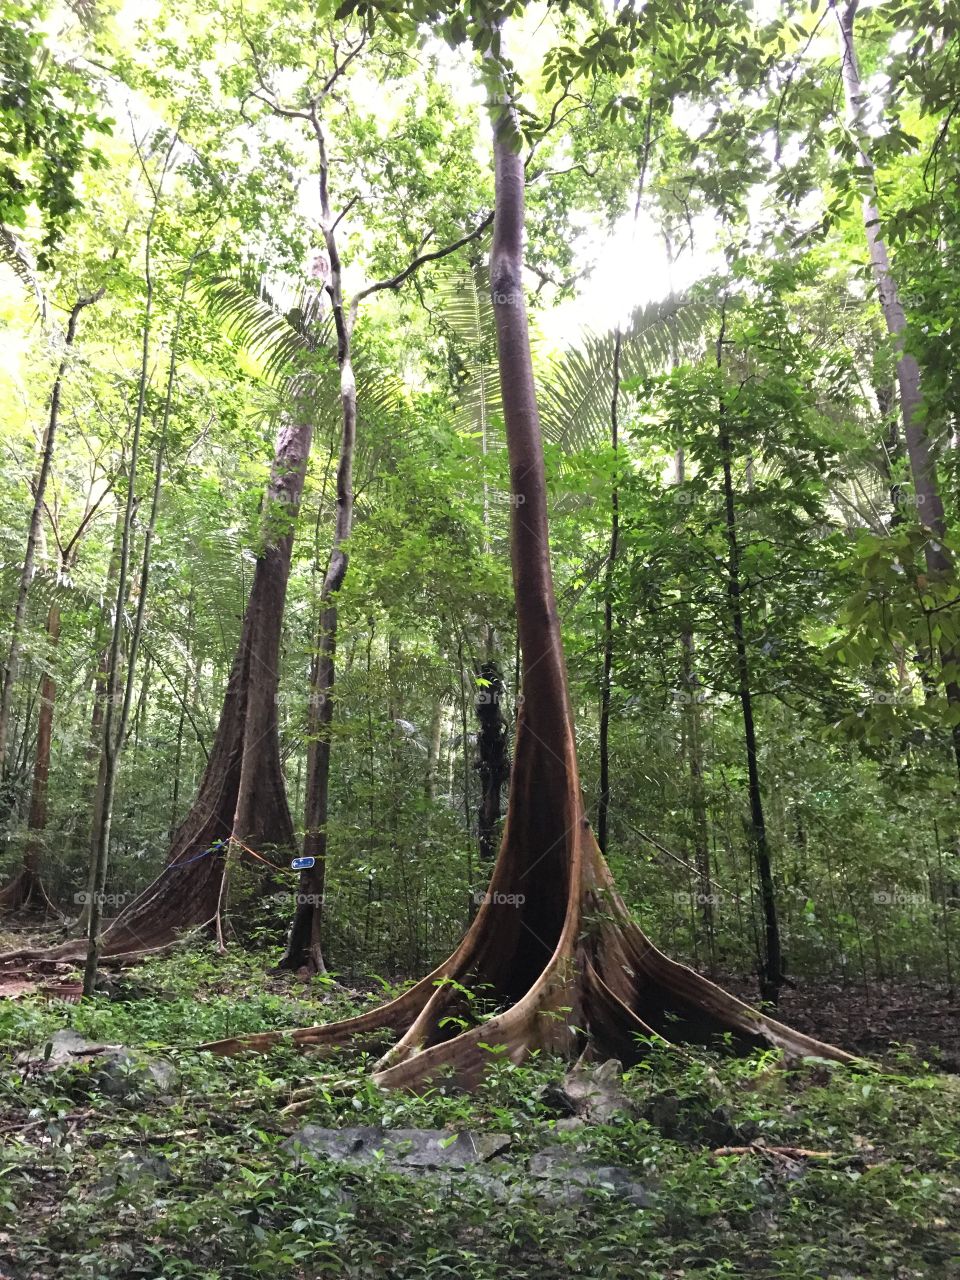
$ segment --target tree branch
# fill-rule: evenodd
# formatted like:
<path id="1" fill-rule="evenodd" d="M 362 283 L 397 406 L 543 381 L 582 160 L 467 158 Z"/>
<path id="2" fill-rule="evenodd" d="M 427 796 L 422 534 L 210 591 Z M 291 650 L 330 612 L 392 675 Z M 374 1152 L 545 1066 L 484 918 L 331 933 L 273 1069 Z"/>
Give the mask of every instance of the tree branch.
<path id="1" fill-rule="evenodd" d="M 422 266 L 429 262 L 443 259 L 468 244 L 478 239 L 492 223 L 494 216 L 492 211 L 469 233 L 439 249 L 419 254 L 404 268 L 394 276 L 374 283 L 360 290 L 353 298 L 351 308 L 355 313 L 358 305 L 362 300 L 376 292 L 386 290 L 396 290 L 413 274 Z"/>

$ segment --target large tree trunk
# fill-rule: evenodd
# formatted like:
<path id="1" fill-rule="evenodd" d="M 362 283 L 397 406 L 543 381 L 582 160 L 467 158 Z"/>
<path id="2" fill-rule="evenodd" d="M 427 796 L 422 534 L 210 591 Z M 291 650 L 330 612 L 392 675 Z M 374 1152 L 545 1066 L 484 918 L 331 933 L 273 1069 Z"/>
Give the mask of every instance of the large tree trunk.
<path id="1" fill-rule="evenodd" d="M 216 735 L 194 803 L 174 834 L 167 864 L 159 876 L 104 929 L 98 950 L 99 959 L 130 960 L 169 946 L 182 930 L 219 923 L 226 888 L 228 859 L 234 839 L 258 848 L 280 848 L 285 856 L 295 850 L 295 836 L 287 802 L 280 759 L 277 700 L 281 630 L 294 533 L 312 435 L 312 421 L 307 414 L 302 421 L 283 423 L 264 503 L 262 543 Z M 0 958 L 7 966 L 37 962 L 54 964 L 84 955 L 86 942 L 72 942 L 51 950 L 19 951 Z"/>
<path id="2" fill-rule="evenodd" d="M 523 668 L 524 701 L 519 716 L 507 817 L 501 847 L 487 894 L 459 948 L 434 971 L 391 1003 L 342 1023 L 231 1039 L 207 1047 L 224 1053 L 267 1048 L 284 1040 L 303 1046 L 343 1044 L 359 1033 L 380 1030 L 403 1034 L 378 1065 L 375 1080 L 386 1086 L 418 1086 L 445 1071 L 470 1086 L 492 1061 L 521 1061 L 535 1048 L 575 1056 L 587 1048 L 632 1061 L 643 1051 L 643 1037 L 684 1038 L 707 1042 L 728 1032 L 738 1046 L 776 1045 L 793 1054 L 814 1054 L 845 1061 L 848 1055 L 776 1023 L 660 953 L 629 918 L 586 818 L 578 773 L 573 726 L 549 556 L 545 474 L 522 282 L 524 163 L 514 144 L 517 125 L 511 111 L 500 108 L 495 123 L 496 214 L 491 259 L 491 278 L 512 486 L 512 561 Z M 474 1024 L 459 1032 L 460 1018 Z"/>
<path id="3" fill-rule="evenodd" d="M 300 421 L 285 422 L 279 434 L 273 468 L 264 503 L 263 539 L 216 735 L 193 806 L 175 831 L 165 871 L 114 921 L 104 934 L 102 955 L 109 956 L 164 947 L 185 927 L 216 924 L 222 905 L 227 858 L 233 837 L 258 849 L 279 848 L 287 856 L 295 849 L 295 836 L 287 802 L 280 759 L 277 701 L 281 630 L 294 536 L 293 527 L 299 507 L 312 435 L 312 421 L 308 414 Z"/>
<path id="4" fill-rule="evenodd" d="M 920 368 L 916 357 L 905 348 L 907 320 L 891 265 L 880 219 L 873 162 L 867 152 L 862 117 L 865 104 L 854 37 L 854 26 L 859 0 L 852 0 L 842 10 L 832 1 L 838 17 L 842 49 L 842 71 L 848 122 L 858 147 L 859 176 L 863 187 L 862 210 L 870 260 L 886 326 L 897 354 L 896 369 L 905 444 L 914 486 L 914 494 L 921 523 L 929 531 L 924 550 L 926 565 L 932 580 L 940 582 L 952 576 L 954 565 L 946 546 L 947 524 L 940 489 L 934 450 L 929 439 L 923 403 Z M 960 680 L 945 678 L 944 687 L 949 707 L 960 715 Z M 940 644 L 941 665 L 954 667 L 959 656 L 950 644 Z M 960 773 L 960 717 L 952 727 L 952 739 L 957 768 Z"/>

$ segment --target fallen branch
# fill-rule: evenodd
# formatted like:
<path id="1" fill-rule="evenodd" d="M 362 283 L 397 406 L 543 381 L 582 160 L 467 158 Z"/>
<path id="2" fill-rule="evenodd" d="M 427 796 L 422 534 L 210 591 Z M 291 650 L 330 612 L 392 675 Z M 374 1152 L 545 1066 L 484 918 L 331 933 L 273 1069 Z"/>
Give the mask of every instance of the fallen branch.
<path id="1" fill-rule="evenodd" d="M 758 1155 L 795 1161 L 806 1159 L 822 1160 L 835 1158 L 837 1153 L 830 1151 L 822 1151 L 790 1146 L 779 1146 L 769 1147 L 755 1142 L 744 1146 L 731 1146 L 714 1149 L 711 1153 L 714 1158 L 735 1156 Z"/>

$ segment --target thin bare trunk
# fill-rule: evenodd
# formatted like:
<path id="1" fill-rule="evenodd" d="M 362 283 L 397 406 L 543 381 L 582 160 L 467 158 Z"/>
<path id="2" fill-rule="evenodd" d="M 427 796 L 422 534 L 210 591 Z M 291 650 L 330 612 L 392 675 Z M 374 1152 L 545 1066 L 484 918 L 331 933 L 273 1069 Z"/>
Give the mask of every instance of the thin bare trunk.
<path id="1" fill-rule="evenodd" d="M 427 766 L 424 792 L 425 798 L 429 804 L 435 803 L 437 796 L 437 786 L 440 763 L 444 710 L 443 699 L 438 697 L 434 702 L 429 736 Z"/>
<path id="2" fill-rule="evenodd" d="M 298 899 L 281 968 L 292 969 L 306 968 L 317 974 L 325 971 L 322 947 L 323 899 L 325 891 L 328 838 L 330 765 L 338 618 L 337 596 L 348 570 L 347 542 L 352 530 L 354 506 L 353 467 L 356 440 L 357 396 L 351 346 L 356 310 L 345 306 L 341 263 L 329 190 L 329 169 L 325 134 L 315 111 L 312 120 L 319 150 L 321 213 L 329 270 L 328 291 L 331 298 L 337 337 L 337 358 L 340 376 L 341 433 L 336 483 L 336 514 L 331 549 L 321 590 L 319 626 L 311 675 L 303 856 L 313 859 L 313 865 L 302 872 Z"/>
<path id="3" fill-rule="evenodd" d="M 502 709 L 505 692 L 504 680 L 499 665 L 494 658 L 488 657 L 477 668 L 478 687 L 475 698 L 475 711 L 478 723 L 475 765 L 480 784 L 480 796 L 477 813 L 478 848 L 481 864 L 492 864 L 498 848 L 501 820 L 501 798 L 504 785 L 509 779 L 510 763 L 507 742 L 507 728 Z"/>
<path id="4" fill-rule="evenodd" d="M 615 475 L 611 490 L 611 509 L 610 540 L 604 580 L 604 619 L 600 717 L 599 724 L 599 793 L 597 823 L 597 840 L 602 855 L 607 853 L 610 794 L 609 769 L 609 733 L 614 649 L 613 626 L 613 586 L 619 542 L 619 491 Z M 619 325 L 616 330 L 613 360 L 613 389 L 610 418 L 610 440 L 613 453 L 614 467 L 618 465 L 619 449 L 619 400 L 621 387 L 620 364 L 622 348 L 622 334 Z"/>
<path id="5" fill-rule="evenodd" d="M 720 449 L 722 461 L 727 561 L 727 589 L 734 640 L 738 693 L 741 706 L 748 776 L 748 793 L 751 816 L 751 831 L 764 925 L 764 943 L 759 975 L 762 997 L 773 1004 L 777 1003 L 784 975 L 784 966 L 774 883 L 762 799 L 749 662 L 746 643 L 742 598 L 741 561 L 735 497 L 732 475 L 732 446 L 727 420 L 726 401 L 720 389 Z M 721 370 L 724 341 L 724 325 L 717 341 L 717 368 Z"/>

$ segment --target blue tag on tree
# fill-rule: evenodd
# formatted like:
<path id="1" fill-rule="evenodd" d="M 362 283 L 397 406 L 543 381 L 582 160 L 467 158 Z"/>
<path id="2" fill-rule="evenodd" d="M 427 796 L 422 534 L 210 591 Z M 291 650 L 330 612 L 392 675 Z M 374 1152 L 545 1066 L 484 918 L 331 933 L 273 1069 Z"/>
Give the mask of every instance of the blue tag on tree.
<path id="1" fill-rule="evenodd" d="M 291 869 L 297 871 L 312 868 L 315 864 L 315 858 L 311 856 L 297 857 L 291 861 Z"/>

